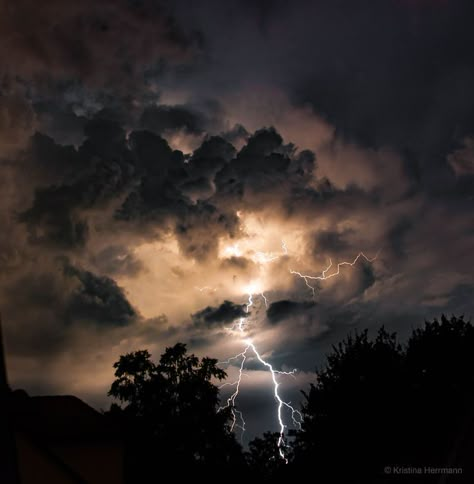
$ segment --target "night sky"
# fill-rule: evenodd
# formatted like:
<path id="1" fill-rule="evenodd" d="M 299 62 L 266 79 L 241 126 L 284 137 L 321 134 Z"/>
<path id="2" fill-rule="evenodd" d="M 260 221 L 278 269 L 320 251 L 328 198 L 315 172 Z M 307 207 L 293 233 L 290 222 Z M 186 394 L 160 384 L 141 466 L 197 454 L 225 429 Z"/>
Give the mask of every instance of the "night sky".
<path id="1" fill-rule="evenodd" d="M 34 394 L 74 394 L 100 409 L 109 407 L 107 392 L 113 379 L 113 362 L 126 352 L 148 348 L 157 359 L 166 347 L 181 340 L 196 354 L 225 360 L 243 350 L 249 338 L 276 370 L 299 372 L 280 377 L 282 397 L 296 405 L 333 344 L 355 329 L 386 327 L 403 337 L 427 319 L 450 313 L 473 316 L 474 217 L 474 37 L 472 0 L 322 0 L 286 2 L 277 0 L 184 1 L 126 0 L 46 0 L 0 0 L 0 307 L 3 316 L 10 384 Z M 255 356 L 249 355 L 237 405 L 247 415 L 247 438 L 277 427 L 271 377 Z M 342 265 L 338 276 L 310 282 L 315 294 L 295 272 L 316 277 L 335 273 L 338 262 L 352 262 L 362 252 L 354 266 Z M 230 383 L 237 375 L 239 359 L 227 367 Z M 244 321 L 245 334 L 236 330 L 237 321 Z M 249 295 L 254 303 L 246 313 Z"/>

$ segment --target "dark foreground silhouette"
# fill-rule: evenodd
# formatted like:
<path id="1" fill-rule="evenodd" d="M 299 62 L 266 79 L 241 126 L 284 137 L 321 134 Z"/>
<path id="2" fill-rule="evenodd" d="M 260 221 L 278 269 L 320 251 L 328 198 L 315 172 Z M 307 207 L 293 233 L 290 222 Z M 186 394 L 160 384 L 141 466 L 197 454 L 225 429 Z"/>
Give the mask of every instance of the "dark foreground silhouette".
<path id="1" fill-rule="evenodd" d="M 288 463 L 281 459 L 277 445 L 278 434 L 268 432 L 251 442 L 245 453 L 230 430 L 229 411 L 218 411 L 219 391 L 214 383 L 227 376 L 214 359 L 194 357 L 181 342 L 166 350 L 156 364 L 145 349 L 122 356 L 114 366 L 116 378 L 108 393 L 119 401 L 102 415 L 73 397 L 29 397 L 23 392 L 4 392 L 1 401 L 3 419 L 1 476 L 10 476 L 6 482 L 41 482 L 45 474 L 38 471 L 39 461 L 68 481 L 49 478 L 50 482 L 101 482 L 153 483 L 190 478 L 194 482 L 292 482 L 296 479 L 320 483 L 446 483 L 474 483 L 474 329 L 471 323 L 455 317 L 448 319 L 443 316 L 414 331 L 403 346 L 383 328 L 371 339 L 367 331 L 352 334 L 333 348 L 324 367 L 316 372 L 315 383 L 305 392 L 301 409 L 304 419 L 301 431 L 286 436 Z M 16 439 L 16 464 L 8 456 Z"/>
<path id="2" fill-rule="evenodd" d="M 128 482 L 159 482 L 164 472 L 179 477 L 191 475 L 195 478 L 208 478 L 211 471 L 216 477 L 230 469 L 239 475 L 245 468 L 242 450 L 230 428 L 230 411 L 218 411 L 219 391 L 210 379 L 223 380 L 226 376 L 226 372 L 217 367 L 217 360 L 206 358 L 200 359 L 192 355 L 188 355 L 184 344 L 179 343 L 171 348 L 167 348 L 157 364 L 153 363 L 147 351 L 139 351 L 122 356 L 114 366 L 116 379 L 108 393 L 122 402 L 122 408 L 113 404 L 108 415 L 124 423 L 128 430 L 126 472 Z"/>
<path id="3" fill-rule="evenodd" d="M 303 407 L 304 421 L 303 430 L 296 435 L 294 446 L 294 457 L 291 467 L 311 471 L 325 483 L 339 477 L 345 482 L 392 482 L 396 480 L 421 483 L 430 482 L 474 482 L 473 466 L 474 446 L 474 327 L 460 318 L 447 319 L 443 316 L 440 322 L 436 320 L 414 331 L 404 347 L 398 344 L 395 335 L 380 329 L 374 341 L 369 339 L 367 331 L 351 336 L 335 347 L 328 358 L 326 367 L 317 373 L 317 381 L 306 395 Z"/>
<path id="4" fill-rule="evenodd" d="M 109 393 L 126 404 L 123 410 L 113 405 L 110 415 L 123 415 L 132 420 L 134 431 L 130 434 L 129 477 L 151 478 L 156 470 L 155 461 L 172 468 L 177 476 L 189 471 L 221 479 L 223 472 L 265 480 L 280 480 L 308 476 L 318 482 L 379 483 L 396 481 L 426 483 L 474 482 L 472 461 L 474 457 L 474 327 L 462 318 L 443 317 L 413 331 L 405 346 L 398 343 L 395 333 L 390 334 L 382 327 L 372 340 L 367 330 L 351 335 L 334 347 L 325 367 L 316 372 L 316 381 L 304 395 L 302 410 L 304 421 L 302 430 L 287 437 L 287 464 L 279 456 L 276 434 L 270 432 L 250 443 L 248 451 L 244 453 L 229 430 L 229 413 L 217 412 L 218 390 L 211 382 L 211 378 L 224 379 L 225 373 L 216 367 L 216 361 L 187 355 L 183 344 L 168 348 L 157 365 L 151 362 L 149 353 L 141 351 L 124 356 L 115 365 L 117 378 Z"/>

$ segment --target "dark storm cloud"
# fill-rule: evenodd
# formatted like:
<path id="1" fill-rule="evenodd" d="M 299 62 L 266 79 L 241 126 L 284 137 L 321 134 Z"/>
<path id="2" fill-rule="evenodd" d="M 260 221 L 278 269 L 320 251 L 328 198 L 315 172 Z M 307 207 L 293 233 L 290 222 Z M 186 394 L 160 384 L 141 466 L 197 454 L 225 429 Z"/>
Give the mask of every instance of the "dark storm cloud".
<path id="1" fill-rule="evenodd" d="M 180 130 L 186 133 L 198 135 L 207 132 L 217 133 L 223 124 L 221 108 L 217 102 L 204 102 L 201 106 L 197 105 L 163 105 L 151 104 L 146 107 L 141 115 L 139 122 L 140 127 L 160 135 L 166 134 L 168 132 L 175 132 Z"/>
<path id="2" fill-rule="evenodd" d="M 474 82 L 474 67 L 470 47 L 474 42 L 474 35 L 470 20 L 474 13 L 474 4 L 469 0 L 449 2 L 404 2 L 395 0 L 354 2 L 350 0 L 303 1 L 290 4 L 283 2 L 248 2 L 244 0 L 232 0 L 224 5 L 212 0 L 204 7 L 178 1 L 173 3 L 174 12 L 183 24 L 198 26 L 205 34 L 205 47 L 211 61 L 195 73 L 191 81 L 185 77 L 172 79 L 181 87 L 207 95 L 218 93 L 225 98 L 242 89 L 247 95 L 279 89 L 301 108 L 309 106 L 335 127 L 338 139 L 373 148 L 388 147 L 403 155 L 404 176 L 412 182 L 411 192 L 421 188 L 435 193 L 456 191 L 452 170 L 446 163 L 446 155 L 462 143 L 463 138 L 474 131 L 474 94 L 470 87 Z M 270 116 L 280 108 L 270 94 Z M 259 106 L 258 94 L 254 102 Z M 236 95 L 236 105 L 241 101 Z"/>
<path id="3" fill-rule="evenodd" d="M 117 325 L 119 326 L 129 324 L 136 318 L 137 314 L 128 301 L 122 289 L 118 287 L 114 280 L 104 276 L 98 276 L 88 271 L 84 271 L 66 263 L 64 270 L 66 277 L 72 277 L 77 279 L 80 283 L 80 287 L 74 291 L 69 300 L 66 309 L 66 318 L 74 320 L 80 320 L 93 321 L 99 324 Z"/>
<path id="4" fill-rule="evenodd" d="M 87 377 L 93 373 L 96 402 L 104 402 L 106 390 L 97 383 L 95 373 L 111 371 L 112 353 L 152 346 L 188 341 L 204 355 L 241 343 L 238 337 L 232 342 L 222 328 L 247 315 L 245 306 L 230 301 L 237 290 L 265 274 L 267 313 L 257 297 L 247 333 L 275 368 L 314 371 L 331 347 L 353 330 L 382 325 L 401 334 L 441 312 L 472 314 L 472 257 L 473 129 L 472 60 L 468 59 L 473 29 L 467 29 L 473 8 L 469 2 L 380 2 L 321 1 L 315 2 L 167 2 L 177 20 L 175 24 L 164 8 L 155 9 L 151 1 L 47 2 L 33 12 L 28 1 L 21 0 L 0 18 L 0 49 L 9 83 L 2 83 L 0 101 L 0 225 L 0 306 L 7 322 L 6 335 L 9 349 L 29 388 L 52 391 L 76 359 L 90 364 L 76 371 L 79 396 L 88 396 Z M 250 236 L 264 243 L 266 222 L 288 242 L 288 254 L 262 267 L 247 251 L 242 257 L 221 258 L 222 245 Z M 315 285 L 315 298 L 302 279 L 289 277 L 286 266 L 319 276 L 329 262 L 352 261 L 360 249 L 370 257 L 381 249 L 377 262 L 344 267 L 339 277 Z M 250 423 L 258 421 L 262 431 L 274 427 L 273 394 L 260 386 L 242 394 L 240 404 L 248 406 Z M 42 380 L 21 362 L 51 362 Z M 197 58 L 194 33 L 195 29 L 204 31 Z M 262 232 L 254 234 L 248 219 L 262 221 Z M 317 127 L 327 121 L 329 133 L 322 142 Z M 249 370 L 264 370 L 256 358 L 249 357 Z M 54 258 L 63 253 L 70 257 L 65 265 Z M 192 290 L 197 280 L 211 290 Z M 165 260 L 171 244 L 169 273 Z"/>
<path id="5" fill-rule="evenodd" d="M 391 248 L 398 257 L 404 255 L 406 242 L 406 239 L 410 231 L 413 230 L 413 222 L 407 218 L 402 218 L 398 221 L 397 221 L 387 234 L 387 238 L 391 247 Z"/>
<path id="6" fill-rule="evenodd" d="M 295 318 L 299 316 L 304 315 L 307 311 L 315 306 L 315 303 L 310 301 L 300 301 L 302 302 L 287 300 L 282 300 L 271 303 L 268 309 L 266 314 L 268 319 L 272 324 L 276 324 L 284 320 L 289 319 Z"/>
<path id="7" fill-rule="evenodd" d="M 84 126 L 85 139 L 78 148 L 56 144 L 51 138 L 39 134 L 35 135 L 24 157 L 31 168 L 41 174 L 43 187 L 36 189 L 32 206 L 20 214 L 20 220 L 27 225 L 31 243 L 65 249 L 81 248 L 87 245 L 91 212 L 115 210 L 115 222 L 121 222 L 130 232 L 145 235 L 149 233 L 174 233 L 183 255 L 202 261 L 216 253 L 221 236 L 236 237 L 241 229 L 237 212 L 243 208 L 257 210 L 272 206 L 281 207 L 290 215 L 302 216 L 315 210 L 323 210 L 334 215 L 379 204 L 378 193 L 367 193 L 356 187 L 349 187 L 345 190 L 337 189 L 326 179 L 314 179 L 315 157 L 309 150 L 297 152 L 292 144 L 285 144 L 275 128 L 260 129 L 251 135 L 239 152 L 220 136 L 207 137 L 191 157 L 185 158 L 181 152 L 170 148 L 166 140 L 149 131 L 132 131 L 126 139 L 125 131 L 118 122 L 96 117 Z M 339 251 L 335 238 L 342 244 L 342 235 L 327 235 L 328 241 L 321 234 L 316 242 L 315 250 L 332 245 L 332 251 Z M 108 215 L 109 224 L 114 224 L 114 219 Z"/>
<path id="8" fill-rule="evenodd" d="M 195 150 L 191 159 L 189 167 L 191 172 L 195 171 L 203 175 L 214 175 L 219 169 L 234 158 L 236 151 L 233 145 L 222 137 L 218 136 L 213 136 L 204 140 L 200 147 Z"/>
<path id="9" fill-rule="evenodd" d="M 202 114 L 197 112 L 186 106 L 168 106 L 150 106 L 145 109 L 141 117 L 140 122 L 143 128 L 154 132 L 158 134 L 162 134 L 167 131 L 173 131 L 183 129 L 189 133 L 198 134 L 202 133 L 205 122 Z"/>
<path id="10" fill-rule="evenodd" d="M 202 226 L 209 228 L 207 245 L 215 245 L 214 236 L 231 231 L 236 224 L 236 216 L 219 212 L 214 206 L 206 202 L 193 203 L 183 192 L 197 190 L 204 185 L 212 191 L 208 177 L 221 166 L 233 148 L 225 142 L 211 139 L 205 142 L 190 165 L 185 165 L 182 152 L 172 150 L 164 139 L 150 132 L 144 131 L 132 132 L 127 141 L 124 131 L 117 122 L 96 118 L 87 123 L 85 127 L 86 138 L 78 149 L 58 145 L 51 139 L 39 134 L 34 137 L 27 155 L 28 162 L 57 182 L 51 186 L 37 189 L 32 207 L 21 214 L 20 219 L 28 225 L 32 241 L 65 248 L 85 245 L 87 238 L 87 221 L 84 214 L 88 209 L 104 207 L 109 201 L 117 201 L 123 195 L 127 195 L 117 214 L 117 219 L 148 221 L 164 229 L 168 224 L 175 228 L 185 253 L 200 255 L 207 249 L 194 247 L 190 237 Z"/>
<path id="11" fill-rule="evenodd" d="M 170 15 L 156 2 L 148 1 L 134 2 L 127 0 L 103 0 L 98 2 L 91 0 L 79 2 L 56 0 L 46 0 L 39 9 L 35 1 L 23 0 L 13 3 L 3 0 L 0 4 L 0 55 L 3 60 L 3 72 L 28 78 L 78 77 L 93 83 L 120 83 L 136 74 L 147 65 L 163 59 L 172 60 L 183 59 L 195 43 L 196 38 L 185 34 Z"/>
<path id="12" fill-rule="evenodd" d="M 140 119 L 144 111 L 149 107 L 156 107 L 161 97 L 156 86 L 158 80 L 154 78 L 134 79 L 132 88 L 125 88 L 120 83 L 123 79 L 120 75 L 116 80 L 118 85 L 113 83 L 97 86 L 91 86 L 81 79 L 63 79 L 48 82 L 47 86 L 38 85 L 33 82 L 26 82 L 28 98 L 31 102 L 36 116 L 36 124 L 38 131 L 53 137 L 58 144 L 79 146 L 84 141 L 84 129 L 88 122 L 95 119 L 114 121 L 128 132 L 141 128 Z"/>
<path id="13" fill-rule="evenodd" d="M 20 156 L 20 161 L 28 171 L 30 175 L 38 185 L 43 186 L 50 184 L 56 184 L 60 182 L 70 182 L 82 174 L 90 165 L 73 146 L 64 146 L 59 144 L 52 138 L 37 131 L 30 139 L 25 150 Z"/>
<path id="14" fill-rule="evenodd" d="M 156 183 L 162 183 L 169 177 L 173 182 L 177 182 L 186 177 L 183 165 L 184 158 L 181 152 L 172 150 L 163 138 L 148 131 L 135 131 L 129 137 L 129 144 L 136 164 L 142 172 L 150 175 L 154 177 Z"/>
<path id="15" fill-rule="evenodd" d="M 27 225 L 32 243 L 66 249 L 86 246 L 89 231 L 88 210 L 104 209 L 111 203 L 120 204 L 116 213 L 117 221 L 141 222 L 143 226 L 174 232 L 184 255 L 203 261 L 211 254 L 216 253 L 219 239 L 222 235 L 234 236 L 238 231 L 237 205 L 247 189 L 255 194 L 255 203 L 271 191 L 276 180 L 297 177 L 312 163 L 312 157 L 305 152 L 294 158 L 291 146 L 283 144 L 280 135 L 273 129 L 260 130 L 250 137 L 247 143 L 238 154 L 231 144 L 219 137 L 208 137 L 187 161 L 180 151 L 172 150 L 164 139 L 148 131 L 133 131 L 126 140 L 124 130 L 117 122 L 96 117 L 84 126 L 85 140 L 78 148 L 56 144 L 51 138 L 38 134 L 33 138 L 25 158 L 44 177 L 43 184 L 49 179 L 55 184 L 37 189 L 32 206 L 20 214 L 20 220 Z M 131 225 L 131 230 L 146 231 L 138 225 Z"/>
<path id="16" fill-rule="evenodd" d="M 236 205 L 243 199 L 249 208 L 254 204 L 261 207 L 268 195 L 271 195 L 276 184 L 281 183 L 281 192 L 274 195 L 284 198 L 285 194 L 285 189 L 290 181 L 293 157 L 293 147 L 289 145 L 284 145 L 281 137 L 274 128 L 266 128 L 257 131 L 248 138 L 247 142 L 232 160 L 228 163 L 216 174 L 215 181 L 217 192 L 215 197 L 227 200 Z M 299 158 L 293 162 L 299 164 Z"/>
<path id="17" fill-rule="evenodd" d="M 313 26 L 308 39 L 317 45 L 326 45 L 328 49 L 318 49 L 311 54 L 306 48 L 303 55 L 307 61 L 313 60 L 314 70 L 308 69 L 304 77 L 294 79 L 294 96 L 301 102 L 311 102 L 317 111 L 325 114 L 342 135 L 372 146 L 389 145 L 401 150 L 407 149 L 422 153 L 449 150 L 451 143 L 474 129 L 474 119 L 471 108 L 474 102 L 472 91 L 467 87 L 474 82 L 474 71 L 471 60 L 470 47 L 474 40 L 469 20 L 474 12 L 472 2 L 462 1 L 439 4 L 410 5 L 399 2 L 368 2 L 358 3 L 343 0 L 338 2 L 320 2 L 309 7 L 305 14 Z"/>
<path id="18" fill-rule="evenodd" d="M 37 101 L 33 105 L 37 120 L 39 130 L 43 133 L 49 135 L 59 143 L 66 145 L 78 145 L 82 142 L 83 138 L 84 127 L 88 120 L 86 116 L 82 115 L 77 115 L 74 111 L 73 107 L 69 104 L 61 105 L 57 102 L 51 101 Z"/>
<path id="19" fill-rule="evenodd" d="M 83 247 L 87 241 L 88 225 L 83 213 L 86 209 L 103 204 L 119 195 L 132 179 L 133 165 L 128 157 L 129 153 L 125 146 L 125 134 L 117 124 L 98 120 L 91 122 L 84 128 L 87 138 L 77 152 L 74 148 L 58 146 L 51 139 L 37 135 L 33 140 L 29 162 L 36 163 L 38 169 L 44 170 L 52 178 L 58 177 L 62 182 L 43 188 L 37 188 L 32 206 L 20 215 L 20 221 L 27 225 L 30 235 L 30 239 L 33 243 L 65 248 Z"/>
<path id="20" fill-rule="evenodd" d="M 205 200 L 192 201 L 192 192 L 211 195 L 213 190 L 211 185 L 212 175 L 226 160 L 222 157 L 227 156 L 232 147 L 215 139 L 206 140 L 201 148 L 188 163 L 184 163 L 184 158 L 181 152 L 171 150 L 163 139 L 149 132 L 136 132 L 129 137 L 136 164 L 142 169 L 142 175 L 138 185 L 128 196 L 117 214 L 119 220 L 142 220 L 156 226 L 167 227 L 175 233 L 181 250 L 185 255 L 202 261 L 216 251 L 219 237 L 226 234 L 234 235 L 238 226 L 238 219 L 234 212 L 220 210 L 217 206 Z"/>
<path id="21" fill-rule="evenodd" d="M 209 306 L 191 315 L 194 325 L 201 327 L 206 327 L 210 328 L 216 326 L 220 326 L 231 323 L 240 318 L 246 317 L 249 315 L 245 310 L 245 305 L 239 305 L 227 300 L 225 300 L 220 306 L 216 307 Z"/>
<path id="22" fill-rule="evenodd" d="M 109 277 L 101 276 L 74 266 L 65 259 L 57 258 L 42 264 L 24 261 L 22 274 L 18 270 L 7 279 L 1 279 L 0 303 L 2 311 L 9 323 L 5 329 L 10 348 L 14 355 L 21 355 L 28 358 L 51 359 L 57 358 L 63 352 L 84 342 L 74 340 L 74 333 L 84 325 L 99 332 L 132 325 L 140 316 L 127 299 L 122 289 Z"/>
<path id="23" fill-rule="evenodd" d="M 250 134 L 245 127 L 241 124 L 237 124 L 232 128 L 222 133 L 221 136 L 231 144 L 235 144 L 241 142 L 245 142 L 249 139 Z"/>
<path id="24" fill-rule="evenodd" d="M 373 268 L 370 264 L 366 263 L 362 263 L 361 269 L 359 273 L 360 274 L 359 278 L 360 282 L 360 294 L 363 294 L 365 290 L 373 286 L 376 281 L 375 273 Z"/>
<path id="25" fill-rule="evenodd" d="M 242 168 L 248 168 L 248 163 L 255 158 L 261 163 L 255 169 L 263 169 L 264 167 L 260 159 L 273 153 L 278 149 L 282 147 L 283 140 L 273 127 L 268 129 L 262 129 L 257 131 L 253 136 L 249 138 L 247 144 L 242 149 L 239 154 L 239 160 L 241 160 L 240 164 Z"/>
<path id="26" fill-rule="evenodd" d="M 344 252 L 348 250 L 352 245 L 347 241 L 346 237 L 346 233 L 335 232 L 335 231 L 324 230 L 315 234 L 314 239 L 314 253 L 336 254 Z"/>

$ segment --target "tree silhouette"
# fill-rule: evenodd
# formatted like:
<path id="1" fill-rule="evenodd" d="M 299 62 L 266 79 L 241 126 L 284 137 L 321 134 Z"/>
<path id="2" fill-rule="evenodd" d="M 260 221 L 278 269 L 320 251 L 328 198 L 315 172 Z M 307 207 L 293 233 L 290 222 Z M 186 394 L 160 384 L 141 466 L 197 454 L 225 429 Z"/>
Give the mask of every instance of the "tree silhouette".
<path id="1" fill-rule="evenodd" d="M 265 432 L 262 437 L 258 437 L 252 440 L 249 444 L 249 450 L 246 454 L 246 458 L 252 473 L 252 478 L 271 479 L 278 475 L 280 477 L 285 468 L 286 464 L 285 460 L 281 457 L 278 442 L 280 436 L 278 432 Z M 285 450 L 285 455 L 288 459 L 288 454 L 289 446 Z"/>
<path id="2" fill-rule="evenodd" d="M 442 316 L 441 321 L 435 320 L 414 331 L 408 343 L 405 354 L 405 373 L 408 385 L 408 392 L 413 408 L 422 409 L 421 419 L 413 411 L 408 415 L 409 426 L 414 429 L 411 433 L 408 449 L 422 464 L 443 461 L 452 465 L 458 461 L 465 465 L 462 454 L 470 446 L 471 454 L 474 449 L 474 326 L 462 318 Z M 470 443 L 465 440 L 466 436 L 471 439 Z"/>
<path id="3" fill-rule="evenodd" d="M 316 372 L 316 381 L 304 395 L 302 430 L 297 432 L 285 453 L 290 461 L 288 465 L 280 457 L 277 443 L 279 434 L 268 432 L 250 442 L 245 458 L 250 474 L 246 470 L 241 449 L 230 429 L 229 411 L 218 411 L 219 391 L 214 382 L 226 377 L 225 372 L 217 367 L 217 360 L 188 355 L 184 343 L 165 350 L 158 363 L 154 363 L 146 349 L 122 356 L 114 366 L 116 379 L 108 393 L 120 401 L 121 406 L 113 404 L 108 414 L 128 423 L 129 441 L 127 464 L 129 482 L 156 482 L 167 471 L 177 478 L 192 474 L 195 479 L 215 477 L 220 481 L 224 472 L 230 472 L 233 480 L 249 476 L 254 480 L 274 482 L 309 476 L 317 482 L 372 483 L 394 482 L 396 476 L 383 474 L 386 467 L 462 467 L 463 473 L 455 482 L 473 482 L 471 462 L 474 446 L 474 327 L 462 318 L 442 316 L 413 331 L 405 346 L 399 344 L 395 333 L 389 333 L 382 327 L 372 340 L 367 330 L 350 335 L 334 347 L 324 368 Z M 429 473 L 416 476 L 416 483 L 443 482 Z M 400 476 L 407 482 L 413 482 L 410 477 Z"/>
<path id="4" fill-rule="evenodd" d="M 472 325 L 461 318 L 452 317 L 449 321 L 444 315 L 440 322 L 436 320 L 414 331 L 404 349 L 397 343 L 396 336 L 381 329 L 374 340 L 370 340 L 367 331 L 350 336 L 333 348 L 333 353 L 328 356 L 326 367 L 317 372 L 317 381 L 304 396 L 302 410 L 304 417 L 303 428 L 296 436 L 293 469 L 308 472 L 325 482 L 368 482 L 386 482 L 383 469 L 388 466 L 428 466 L 443 467 L 456 464 L 464 467 L 464 475 L 468 472 L 469 460 L 462 461 L 466 448 L 471 450 L 474 427 L 470 427 L 470 444 L 466 439 L 466 422 L 473 422 L 472 416 L 474 388 L 474 333 Z M 416 476 L 418 482 L 434 482 L 431 475 Z"/>
<path id="5" fill-rule="evenodd" d="M 145 350 L 137 351 L 120 357 L 119 361 L 114 364 L 116 380 L 112 384 L 109 394 L 121 402 L 123 408 L 113 405 L 109 415 L 120 415 L 133 422 L 132 426 L 129 472 L 133 477 L 133 481 L 140 482 L 139 474 L 143 480 L 157 471 L 155 462 L 160 462 L 160 468 L 172 469 L 175 475 L 181 472 L 202 472 L 210 466 L 215 467 L 231 465 L 240 466 L 242 459 L 241 449 L 229 427 L 229 414 L 225 411 L 218 412 L 219 396 L 219 389 L 212 383 L 212 379 L 221 380 L 226 377 L 226 373 L 217 366 L 217 360 L 208 358 L 200 359 L 192 354 L 188 355 L 185 344 L 179 343 L 173 347 L 167 348 L 157 365 L 151 359 L 151 355 Z"/>

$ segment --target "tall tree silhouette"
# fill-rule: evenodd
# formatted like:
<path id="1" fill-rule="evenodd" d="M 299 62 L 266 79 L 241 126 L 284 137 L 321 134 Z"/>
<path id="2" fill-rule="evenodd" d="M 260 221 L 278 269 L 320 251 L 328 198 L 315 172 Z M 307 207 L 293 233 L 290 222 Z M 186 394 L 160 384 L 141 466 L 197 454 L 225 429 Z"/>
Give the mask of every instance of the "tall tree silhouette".
<path id="1" fill-rule="evenodd" d="M 397 343 L 396 336 L 381 329 L 374 340 L 369 339 L 367 331 L 350 336 L 333 348 L 333 353 L 328 356 L 326 367 L 317 372 L 317 381 L 306 394 L 302 409 L 304 417 L 303 430 L 296 435 L 293 468 L 330 481 L 365 482 L 370 478 L 375 482 L 385 482 L 384 468 L 388 466 L 427 466 L 442 467 L 453 464 L 464 467 L 464 477 L 469 474 L 469 461 L 463 457 L 470 446 L 472 452 L 474 429 L 472 425 L 474 385 L 474 333 L 472 325 L 461 318 L 443 316 L 440 322 L 435 320 L 414 331 L 404 349 Z M 416 476 L 418 482 L 435 482 L 432 475 Z M 471 422 L 470 436 L 466 437 L 466 422 Z"/>
<path id="2" fill-rule="evenodd" d="M 421 418 L 413 411 L 408 415 L 409 426 L 412 430 L 407 446 L 410 453 L 421 463 L 444 462 L 450 465 L 458 464 L 465 468 L 464 475 L 473 483 L 474 475 L 468 472 L 471 468 L 472 455 L 466 460 L 466 452 L 474 453 L 474 326 L 462 318 L 442 316 L 441 321 L 435 320 L 414 331 L 408 343 L 405 354 L 405 373 L 408 386 L 408 395 L 411 401 L 411 408 L 420 409 Z"/>
<path id="3" fill-rule="evenodd" d="M 129 466 L 129 471 L 133 476 L 133 480 L 141 482 L 138 477 L 149 479 L 157 470 L 156 463 L 162 468 L 172 469 L 175 475 L 192 470 L 197 473 L 203 471 L 210 466 L 216 468 L 233 464 L 239 467 L 242 457 L 241 449 L 229 427 L 229 414 L 225 411 L 218 412 L 219 396 L 219 389 L 212 383 L 212 379 L 221 380 L 226 377 L 226 373 L 217 366 L 217 360 L 209 358 L 200 359 L 192 354 L 188 354 L 184 344 L 180 343 L 167 349 L 156 365 L 151 359 L 151 355 L 145 350 L 137 351 L 120 357 L 119 361 L 114 364 L 116 380 L 112 384 L 109 394 L 121 402 L 123 408 L 113 405 L 110 414 L 124 416 L 133 422 L 131 453 L 132 457 Z"/>

